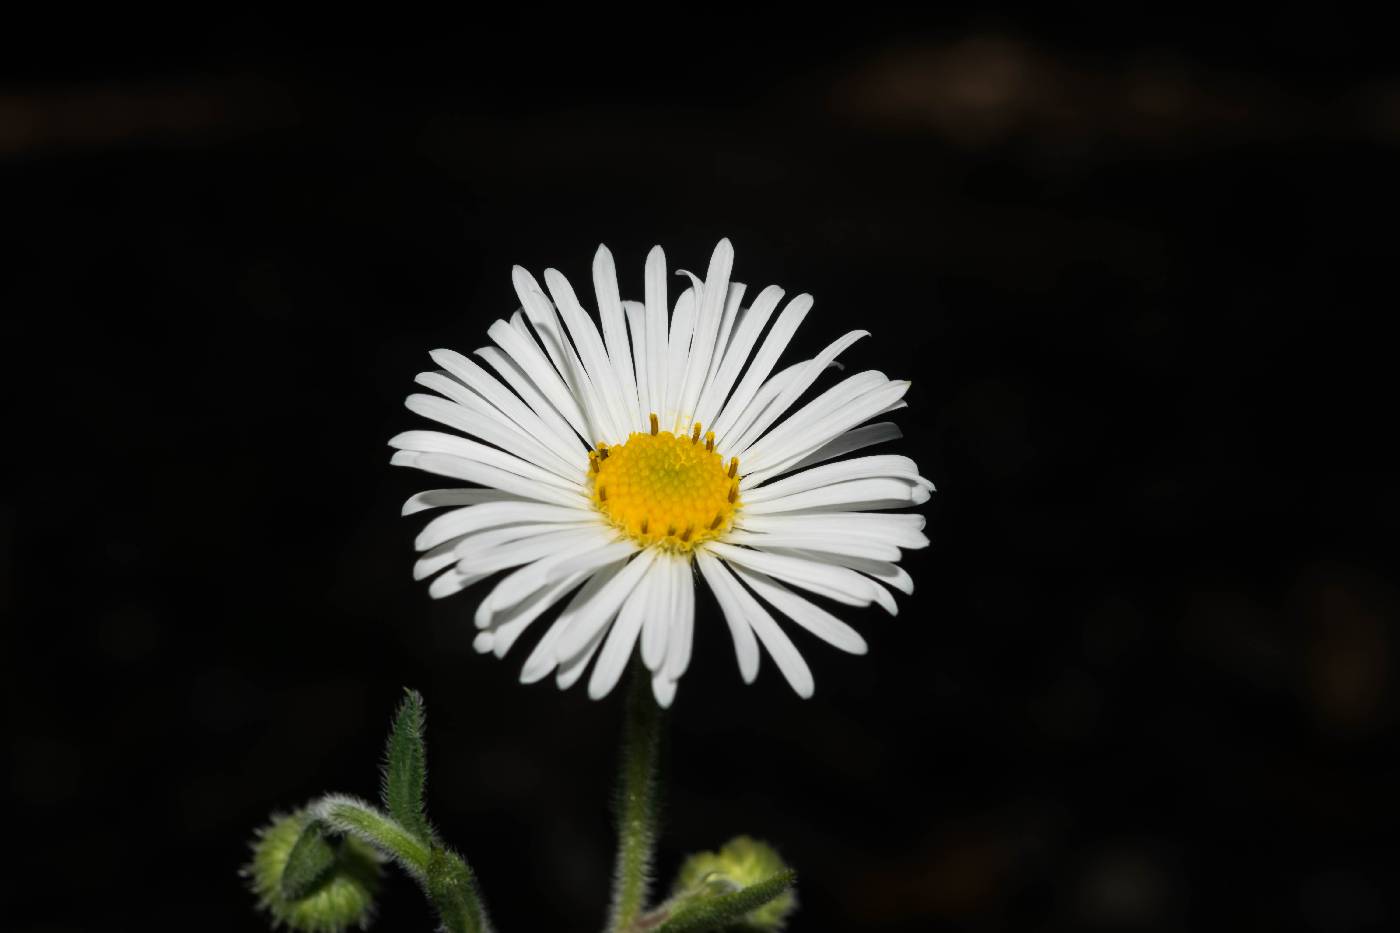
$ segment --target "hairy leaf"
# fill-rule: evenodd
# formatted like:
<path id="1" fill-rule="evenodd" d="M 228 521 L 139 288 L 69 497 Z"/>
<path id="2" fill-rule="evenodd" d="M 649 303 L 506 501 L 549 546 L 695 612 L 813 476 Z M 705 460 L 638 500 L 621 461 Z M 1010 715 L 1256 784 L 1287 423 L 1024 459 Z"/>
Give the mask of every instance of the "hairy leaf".
<path id="1" fill-rule="evenodd" d="M 657 933 L 691 933 L 722 929 L 728 925 L 741 923 L 746 915 L 785 893 L 795 883 L 796 873 L 787 869 L 767 879 L 731 893 L 707 897 L 698 897 L 681 902 L 671 914 L 657 929 Z"/>
<path id="2" fill-rule="evenodd" d="M 320 824 L 311 819 L 306 825 L 289 854 L 281 879 L 282 894 L 289 901 L 300 900 L 315 892 L 330 876 L 336 864 L 336 853 L 334 845 L 326 838 Z"/>
<path id="3" fill-rule="evenodd" d="M 422 697 L 416 691 L 408 690 L 395 716 L 386 747 L 382 786 L 383 803 L 393 818 L 427 844 L 433 839 L 433 832 L 427 820 L 424 801 L 426 780 L 426 757 L 424 737 L 425 717 Z"/>

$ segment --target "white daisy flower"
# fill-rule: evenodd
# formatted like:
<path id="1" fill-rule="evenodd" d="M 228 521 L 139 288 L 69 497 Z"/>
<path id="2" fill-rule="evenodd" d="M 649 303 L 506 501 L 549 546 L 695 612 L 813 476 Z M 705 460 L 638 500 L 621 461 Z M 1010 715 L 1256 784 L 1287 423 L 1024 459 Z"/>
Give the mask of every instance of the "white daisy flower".
<path id="1" fill-rule="evenodd" d="M 837 459 L 901 435 L 894 423 L 871 420 L 901 407 L 909 384 L 871 370 L 847 376 L 802 406 L 795 404 L 865 331 L 853 330 L 812 358 L 779 369 L 779 359 L 814 302 L 804 293 L 782 304 L 783 289 L 770 285 L 744 308 L 745 285 L 731 281 L 733 246 L 721 240 L 703 282 L 685 271 L 689 283 L 670 307 L 665 254 L 656 246 L 646 262 L 644 302 L 621 300 L 612 254 L 600 246 L 592 270 L 602 334 L 563 274 L 546 269 L 544 288 L 518 265 L 512 275 L 521 309 L 487 329 L 493 345 L 476 351 L 484 366 L 450 349 L 430 353 L 441 370 L 420 374 L 415 381 L 435 393 L 409 395 L 407 408 L 456 432 L 412 430 L 392 438 L 393 462 L 473 485 L 420 492 L 405 503 L 404 515 L 445 507 L 418 535 L 415 573 L 439 599 L 507 570 L 476 611 L 475 649 L 502 657 L 533 622 L 557 603 L 568 602 L 523 664 L 523 683 L 553 675 L 562 689 L 578 681 L 595 658 L 587 692 L 598 699 L 614 688 L 638 643 L 659 704 L 669 706 L 690 660 L 695 616 L 694 569 L 714 592 L 730 631 L 744 682 L 757 677 L 761 642 L 793 689 L 805 698 L 814 692 L 811 671 L 768 607 L 840 650 L 865 653 L 863 637 L 803 593 L 856 607 L 877 603 L 893 615 L 898 609 L 889 588 L 912 593 L 912 579 L 897 565 L 901 549 L 926 547 L 923 516 L 885 511 L 924 503 L 933 487 L 908 457 L 887 454 Z"/>

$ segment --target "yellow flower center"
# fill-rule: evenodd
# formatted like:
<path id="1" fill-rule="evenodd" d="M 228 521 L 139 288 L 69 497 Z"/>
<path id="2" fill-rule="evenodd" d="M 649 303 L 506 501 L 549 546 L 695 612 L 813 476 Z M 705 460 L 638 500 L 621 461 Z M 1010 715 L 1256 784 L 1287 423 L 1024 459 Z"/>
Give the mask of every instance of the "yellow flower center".
<path id="1" fill-rule="evenodd" d="M 602 443 L 590 455 L 591 496 L 595 504 L 611 523 L 643 546 L 658 545 L 671 551 L 688 552 L 701 542 L 719 537 L 728 530 L 741 503 L 738 494 L 738 458 L 731 459 L 727 465 L 715 450 L 713 432 L 702 436 L 698 422 L 689 436 L 658 430 L 658 416 L 651 414 L 651 433 L 632 433 L 625 443 L 613 447 Z"/>

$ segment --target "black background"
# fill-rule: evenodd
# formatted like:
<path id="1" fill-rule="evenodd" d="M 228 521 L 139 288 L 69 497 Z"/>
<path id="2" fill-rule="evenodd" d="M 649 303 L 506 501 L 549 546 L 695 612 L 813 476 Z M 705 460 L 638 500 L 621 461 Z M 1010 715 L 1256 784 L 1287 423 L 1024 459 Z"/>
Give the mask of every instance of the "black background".
<path id="1" fill-rule="evenodd" d="M 673 709 L 662 878 L 690 852 L 746 831 L 774 841 L 803 874 L 795 930 L 1384 928 L 1397 920 L 1394 630 L 1400 497 L 1382 447 L 1393 430 L 1389 341 L 1400 82 L 1380 29 L 1297 14 L 1234 22 L 1012 14 L 764 25 L 697 10 L 686 26 L 640 17 L 624 27 L 538 16 L 455 34 L 430 22 L 335 37 L 233 25 L 78 44 L 12 32 L 0 92 L 0 264 L 12 476 L 0 507 L 9 757 L 7 928 L 26 930 L 261 929 L 237 874 L 255 825 L 328 789 L 374 796 L 382 735 L 403 684 L 423 690 L 430 708 L 431 815 L 474 864 L 501 929 L 596 929 L 605 909 L 612 843 L 608 811 L 620 702 L 515 683 L 530 637 L 502 663 L 469 650 L 477 591 L 434 605 L 408 575 L 418 520 L 398 518 L 400 500 L 435 483 L 388 467 L 387 438 L 417 423 L 400 405 L 434 346 L 471 351 L 514 305 L 509 266 L 558 267 L 583 287 L 599 241 L 616 255 L 625 295 L 639 295 L 645 250 L 661 242 L 673 265 L 702 269 L 718 236 L 734 240 L 737 280 L 816 295 L 796 349 L 808 353 L 856 325 L 875 332 L 844 355 L 848 365 L 914 379 L 903 444 L 940 488 L 927 510 L 932 547 L 905 559 L 919 587 L 896 617 L 850 611 L 872 652 L 856 659 L 794 633 L 818 680 L 814 699 L 796 699 L 767 660 L 755 686 L 743 687 L 712 601 L 702 601 L 696 658 Z M 379 929 L 427 929 L 432 919 L 407 881 L 386 890 Z"/>

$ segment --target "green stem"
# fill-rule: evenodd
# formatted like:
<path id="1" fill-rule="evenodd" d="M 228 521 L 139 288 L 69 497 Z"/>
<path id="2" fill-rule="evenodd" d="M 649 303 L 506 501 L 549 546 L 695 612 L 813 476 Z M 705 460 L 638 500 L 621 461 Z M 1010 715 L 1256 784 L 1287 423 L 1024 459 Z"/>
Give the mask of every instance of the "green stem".
<path id="1" fill-rule="evenodd" d="M 645 908 L 656 839 L 658 748 L 662 731 L 662 713 L 651 693 L 649 673 L 638 658 L 634 658 L 629 679 L 621 757 L 618 814 L 619 845 L 616 862 L 612 910 L 609 928 L 614 933 L 628 931 Z"/>
<path id="2" fill-rule="evenodd" d="M 489 933 L 490 927 L 485 916 L 471 871 L 460 856 L 435 844 L 426 843 L 394 819 L 362 801 L 342 795 L 329 795 L 313 805 L 312 812 L 316 819 L 337 832 L 359 837 L 396 862 L 423 887 L 448 933 Z"/>
<path id="3" fill-rule="evenodd" d="M 451 933 L 489 933 L 490 927 L 481 905 L 474 878 L 467 864 L 456 854 L 441 848 L 434 848 L 430 857 L 426 885 L 429 896 L 437 909 L 444 928 Z"/>
<path id="4" fill-rule="evenodd" d="M 362 801 L 342 795 L 329 795 L 313 806 L 312 812 L 321 822 L 340 832 L 357 836 L 395 860 L 407 872 L 420 882 L 426 879 L 430 855 L 430 848 L 394 820 Z"/>

